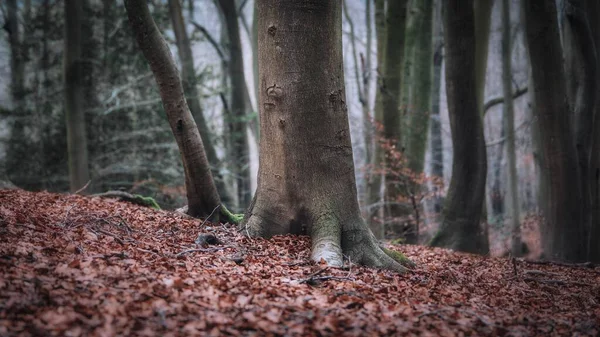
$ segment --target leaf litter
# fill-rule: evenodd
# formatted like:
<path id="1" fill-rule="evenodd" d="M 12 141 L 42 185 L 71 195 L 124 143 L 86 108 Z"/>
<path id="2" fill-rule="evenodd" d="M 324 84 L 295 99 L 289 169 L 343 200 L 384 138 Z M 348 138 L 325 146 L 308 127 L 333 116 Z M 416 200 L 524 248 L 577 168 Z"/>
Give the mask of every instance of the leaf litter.
<path id="1" fill-rule="evenodd" d="M 0 194 L 0 336 L 315 336 L 336 335 L 359 336 L 392 335 L 452 336 L 475 335 L 505 336 L 594 335 L 600 334 L 600 268 L 590 264 L 572 265 L 541 263 L 519 259 L 485 257 L 420 246 L 387 246 L 404 253 L 418 265 L 412 272 L 404 275 L 349 264 L 346 268 L 331 268 L 310 261 L 310 241 L 308 237 L 288 235 L 266 239 L 246 238 L 232 225 L 203 222 L 168 211 L 156 210 L 110 199 L 17 190 L 2 190 Z"/>

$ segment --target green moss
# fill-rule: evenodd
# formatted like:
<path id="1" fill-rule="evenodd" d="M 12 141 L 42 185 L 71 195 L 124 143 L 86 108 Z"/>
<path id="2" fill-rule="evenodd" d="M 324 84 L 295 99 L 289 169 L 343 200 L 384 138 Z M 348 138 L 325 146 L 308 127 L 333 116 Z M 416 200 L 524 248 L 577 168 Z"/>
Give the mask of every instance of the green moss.
<path id="1" fill-rule="evenodd" d="M 389 249 L 382 247 L 383 251 L 389 256 L 404 266 L 407 267 L 411 268 L 416 266 L 416 264 L 405 256 L 405 255 L 397 251 Z"/>
<path id="2" fill-rule="evenodd" d="M 154 198 L 150 197 L 145 197 L 141 195 L 136 194 L 134 195 L 135 199 L 135 202 L 141 205 L 153 208 L 158 210 L 162 209 L 160 207 Z"/>
<path id="3" fill-rule="evenodd" d="M 221 205 L 220 214 L 220 218 L 219 220 L 223 222 L 228 222 L 232 224 L 238 224 L 243 220 L 244 216 L 244 214 L 235 214 L 230 211 L 223 205 Z"/>
<path id="4" fill-rule="evenodd" d="M 391 244 L 395 245 L 399 245 L 404 244 L 406 243 L 406 239 L 404 238 L 397 238 L 393 240 L 392 239 Z"/>

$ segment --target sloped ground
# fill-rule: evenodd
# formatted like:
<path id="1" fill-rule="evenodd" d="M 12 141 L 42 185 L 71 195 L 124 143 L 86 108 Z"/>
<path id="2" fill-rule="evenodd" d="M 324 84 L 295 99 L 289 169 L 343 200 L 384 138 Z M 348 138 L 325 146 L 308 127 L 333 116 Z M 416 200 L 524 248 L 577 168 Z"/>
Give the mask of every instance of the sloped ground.
<path id="1" fill-rule="evenodd" d="M 309 262 L 309 241 L 307 237 L 283 236 L 267 240 L 245 238 L 229 225 L 203 224 L 177 214 L 99 198 L 18 191 L 0 191 L 0 336 L 89 336 L 278 335 L 441 335 L 597 335 L 600 330 L 600 267 L 539 264 L 500 258 L 488 258 L 417 246 L 395 246 L 419 264 L 412 274 L 404 275 L 352 266 L 344 270 L 329 268 Z M 215 234 L 224 244 L 199 247 L 193 242 L 199 233 Z"/>

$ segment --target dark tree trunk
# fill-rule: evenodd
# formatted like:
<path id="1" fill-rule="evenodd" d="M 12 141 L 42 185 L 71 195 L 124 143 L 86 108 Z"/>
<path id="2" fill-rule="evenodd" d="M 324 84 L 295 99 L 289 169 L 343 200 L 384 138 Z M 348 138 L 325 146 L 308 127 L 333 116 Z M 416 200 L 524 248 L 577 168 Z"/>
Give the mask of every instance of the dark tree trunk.
<path id="1" fill-rule="evenodd" d="M 382 148 L 378 145 L 379 132 L 373 132 L 374 138 L 374 148 L 371 163 L 371 168 L 372 172 L 369 176 L 367 196 L 367 220 L 374 235 L 379 239 L 384 238 L 384 225 L 382 222 L 382 208 L 377 205 L 382 199 L 382 174 L 378 172 L 384 163 L 384 154 Z M 374 119 L 375 124 L 380 125 L 383 123 L 383 97 L 385 90 L 383 83 L 385 44 L 385 15 L 385 0 L 374 0 L 375 13 L 374 14 L 375 24 L 377 57 L 377 88 L 375 96 Z"/>
<path id="2" fill-rule="evenodd" d="M 404 49 L 404 40 L 407 0 L 388 1 L 386 21 L 386 43 L 384 61 L 382 99 L 384 138 L 392 141 L 397 151 L 403 152 L 404 148 L 402 142 L 400 102 L 402 72 Z M 397 170 L 398 163 L 390 156 L 386 156 L 385 194 L 386 198 L 386 221 L 394 228 L 402 228 L 402 223 L 397 220 L 406 215 L 405 210 L 398 203 L 402 196 L 404 190 L 403 185 L 392 171 L 395 165 Z M 408 232 L 403 235 L 408 242 L 416 242 L 417 233 Z"/>
<path id="3" fill-rule="evenodd" d="M 592 153 L 590 161 L 589 181 L 590 187 L 592 219 L 588 236 L 588 260 L 596 263 L 600 262 L 600 132 L 597 130 L 600 125 L 600 95 L 596 94 L 595 99 L 595 112 L 593 141 L 592 148 Z M 588 11 L 587 13 L 591 28 L 597 59 L 600 55 L 600 3 L 597 1 L 588 1 Z M 596 73 L 597 88 L 600 73 L 597 66 Z"/>
<path id="4" fill-rule="evenodd" d="M 439 178 L 443 183 L 444 173 L 444 155 L 440 111 L 440 98 L 442 69 L 444 44 L 442 26 L 441 5 L 441 1 L 437 1 L 435 6 L 434 27 L 434 44 L 433 67 L 433 77 L 431 99 L 430 145 L 431 157 L 431 174 L 435 177 Z M 435 195 L 433 202 L 433 208 L 436 215 L 440 214 L 443 206 L 443 199 L 441 195 Z M 436 188 L 436 193 L 441 192 Z"/>
<path id="5" fill-rule="evenodd" d="M 597 91 L 597 65 L 595 45 L 591 30 L 586 13 L 586 1 L 580 0 L 563 0 L 563 6 L 561 6 L 562 34 L 563 39 L 567 90 L 571 115 L 572 129 L 577 155 L 582 197 L 582 221 L 587 235 L 590 229 L 592 218 L 592 185 L 591 162 L 593 138 L 595 133 L 594 124 L 596 117 L 596 111 L 595 107 Z"/>
<path id="6" fill-rule="evenodd" d="M 83 0 L 64 0 L 65 12 L 64 66 L 65 106 L 65 112 L 67 131 L 68 161 L 70 188 L 71 192 L 79 191 L 89 180 L 88 155 L 85 116 L 83 108 L 83 90 L 84 82 L 82 48 L 82 38 Z"/>
<path id="7" fill-rule="evenodd" d="M 542 201 L 541 209 L 544 220 L 542 227 L 542 247 L 546 258 L 559 260 L 580 261 L 584 259 L 586 254 L 583 220 L 581 206 L 582 202 L 577 159 L 577 154 L 572 135 L 562 58 L 562 52 L 558 27 L 555 1 L 522 1 L 525 18 L 526 36 L 529 49 L 530 61 L 535 89 L 535 105 L 534 113 L 539 123 L 542 168 L 541 187 L 545 192 L 541 197 Z"/>
<path id="8" fill-rule="evenodd" d="M 341 1 L 323 1 L 319 0 L 291 1 L 263 0 L 258 3 L 258 19 L 260 107 L 260 121 L 261 125 L 258 188 L 251 207 L 248 211 L 240 229 L 252 236 L 268 237 L 279 234 L 310 234 L 312 239 L 312 259 L 316 261 L 324 260 L 330 265 L 339 266 L 343 264 L 343 254 L 354 262 L 370 266 L 405 271 L 403 267 L 383 251 L 361 217 L 358 205 L 344 85 L 341 26 Z"/>
<path id="9" fill-rule="evenodd" d="M 452 176 L 443 211 L 443 221 L 439 230 L 432 240 L 432 245 L 468 252 L 484 254 L 488 252 L 487 238 L 481 229 L 480 224 L 487 169 L 485 144 L 481 116 L 478 108 L 476 90 L 475 61 L 475 40 L 473 6 L 465 6 L 462 0 L 450 0 L 444 3 L 444 33 L 446 44 L 446 86 L 454 152 L 452 171 Z"/>
<path id="10" fill-rule="evenodd" d="M 232 199 L 221 175 L 219 171 L 221 164 L 214 147 L 212 143 L 212 138 L 202 111 L 200 96 L 197 89 L 197 83 L 193 56 L 191 46 L 185 26 L 180 0 L 169 0 L 169 7 L 171 19 L 177 43 L 178 52 L 181 64 L 181 72 L 182 82 L 187 103 L 197 126 L 198 126 L 200 133 L 206 152 L 207 159 L 208 159 L 218 192 L 223 203 L 228 204 L 232 202 Z"/>
<path id="11" fill-rule="evenodd" d="M 126 0 L 125 5 L 129 20 L 139 46 L 148 62 L 156 80 L 167 117 L 181 153 L 185 174 L 185 181 L 188 204 L 188 214 L 197 217 L 205 217 L 211 214 L 221 203 L 215 186 L 199 132 L 186 102 L 182 85 L 177 68 L 167 45 L 156 25 L 149 11 L 145 0 Z M 220 209 L 222 215 L 224 209 Z"/>
<path id="12" fill-rule="evenodd" d="M 228 129 L 231 140 L 231 149 L 230 154 L 233 165 L 233 173 L 235 177 L 237 188 L 238 207 L 241 209 L 248 207 L 250 203 L 252 193 L 250 183 L 249 154 L 249 150 L 247 130 L 247 117 L 251 111 L 251 107 L 248 107 L 246 98 L 247 92 L 244 70 L 241 42 L 239 31 L 238 16 L 234 0 L 219 0 L 218 2 L 226 24 L 229 43 L 229 47 L 230 55 L 228 67 L 231 84 L 231 99 L 230 114 L 227 119 Z"/>

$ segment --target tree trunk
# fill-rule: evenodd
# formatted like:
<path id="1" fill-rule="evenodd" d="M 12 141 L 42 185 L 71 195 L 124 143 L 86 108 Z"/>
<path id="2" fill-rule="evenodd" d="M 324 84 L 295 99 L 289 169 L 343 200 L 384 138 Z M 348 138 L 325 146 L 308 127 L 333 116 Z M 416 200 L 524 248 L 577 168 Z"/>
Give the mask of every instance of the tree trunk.
<path id="1" fill-rule="evenodd" d="M 83 80 L 82 39 L 81 32 L 82 28 L 83 2 L 79 0 L 65 0 L 64 6 L 65 14 L 64 66 L 65 104 L 65 111 L 67 131 L 68 161 L 70 188 L 71 192 L 76 192 L 86 184 L 89 180 L 88 155 L 85 116 L 83 109 Z"/>
<path id="2" fill-rule="evenodd" d="M 403 267 L 383 251 L 361 217 L 358 205 L 344 85 L 341 26 L 341 1 L 306 0 L 301 2 L 291 1 L 263 0 L 258 3 L 259 67 L 261 129 L 258 190 L 240 229 L 252 236 L 270 237 L 274 235 L 291 233 L 295 234 L 310 233 L 312 240 L 312 260 L 323 261 L 333 266 L 342 266 L 344 254 L 353 262 L 375 267 L 404 271 Z"/>
<path id="3" fill-rule="evenodd" d="M 489 45 L 489 38 L 491 15 L 494 0 L 473 0 L 475 17 L 475 65 L 476 83 L 477 105 L 481 115 L 483 115 L 482 109 L 484 100 L 486 79 L 487 64 Z"/>
<path id="4" fill-rule="evenodd" d="M 512 63 L 511 65 L 512 52 L 510 10 L 510 4 L 509 0 L 502 0 L 502 25 L 503 29 L 501 42 L 502 62 L 502 78 L 504 98 L 504 116 L 506 136 L 506 147 L 508 163 L 508 180 L 507 203 L 510 211 L 511 247 L 511 254 L 516 257 L 521 256 L 522 252 L 521 234 L 520 227 L 520 208 L 518 194 L 518 178 L 516 164 L 516 154 L 513 101 L 512 78 Z"/>
<path id="5" fill-rule="evenodd" d="M 441 1 L 437 1 L 435 7 L 434 32 L 433 79 L 431 97 L 431 112 L 430 135 L 431 139 L 430 143 L 431 159 L 431 175 L 438 178 L 443 182 L 444 176 L 444 155 L 440 111 L 440 98 L 442 69 L 444 44 L 442 27 L 441 6 Z M 436 215 L 440 214 L 443 206 L 443 198 L 438 190 L 436 185 L 436 195 L 433 201 L 433 208 Z"/>
<path id="6" fill-rule="evenodd" d="M 561 9 L 563 50 L 565 62 L 566 80 L 572 124 L 572 129 L 577 155 L 582 197 L 582 220 L 586 236 L 591 228 L 592 214 L 592 192 L 590 187 L 593 183 L 590 164 L 592 147 L 595 130 L 594 125 L 596 112 L 595 108 L 597 89 L 597 66 L 595 45 L 591 30 L 586 13 L 586 1 L 578 0 L 564 0 Z"/>
<path id="7" fill-rule="evenodd" d="M 148 62 L 157 82 L 167 117 L 181 153 L 185 174 L 185 181 L 188 204 L 188 214 L 195 217 L 207 217 L 221 204 L 213 179 L 200 134 L 185 100 L 184 92 L 179 73 L 166 42 L 160 33 L 149 11 L 145 0 L 126 0 L 125 5 L 129 20 L 139 46 Z M 225 210 L 221 208 L 221 215 Z"/>
<path id="8" fill-rule="evenodd" d="M 200 96 L 197 89 L 197 83 L 192 50 L 184 22 L 180 0 L 169 0 L 169 7 L 171 19 L 177 43 L 178 52 L 181 65 L 181 75 L 183 88 L 188 105 L 195 122 L 199 129 L 202 140 L 206 151 L 206 155 L 212 172 L 219 195 L 223 203 L 228 204 L 232 202 L 232 199 L 220 173 L 221 163 L 212 142 L 212 136 L 204 117 L 200 101 Z"/>
<path id="9" fill-rule="evenodd" d="M 421 173 L 424 167 L 425 151 L 427 143 L 427 134 L 429 118 L 431 107 L 432 71 L 432 29 L 433 7 L 433 0 L 420 0 L 417 5 L 416 11 L 421 13 L 418 21 L 417 32 L 414 49 L 414 60 L 413 67 L 414 79 L 413 83 L 414 87 L 411 100 L 412 108 L 408 110 L 409 122 L 409 136 L 407 144 L 407 151 L 408 167 L 415 173 Z"/>
<path id="10" fill-rule="evenodd" d="M 369 176 L 367 198 L 367 219 L 370 228 L 374 235 L 379 239 L 384 238 L 385 230 L 382 220 L 382 208 L 376 205 L 382 200 L 382 175 L 379 171 L 384 165 L 384 154 L 382 149 L 378 142 L 380 136 L 380 132 L 373 132 L 374 138 L 373 156 L 371 162 L 371 173 Z M 385 90 L 383 79 L 384 70 L 385 42 L 386 33 L 385 22 L 385 0 L 374 0 L 375 16 L 376 47 L 377 49 L 377 89 L 375 95 L 374 120 L 376 126 L 381 126 L 383 122 L 383 105 L 382 103 Z"/>
<path id="11" fill-rule="evenodd" d="M 595 106 L 595 113 L 594 128 L 595 132 L 593 136 L 592 152 L 589 175 L 590 193 L 591 191 L 592 218 L 590 226 L 590 230 L 588 236 L 588 260 L 595 263 L 600 263 L 600 134 L 597 130 L 600 125 L 600 95 L 596 95 Z M 594 41 L 596 56 L 600 56 L 600 4 L 596 1 L 588 1 L 588 18 L 591 25 L 591 30 Z M 597 70 L 596 79 L 598 82 L 600 73 Z"/>
<path id="12" fill-rule="evenodd" d="M 432 245 L 468 252 L 484 254 L 488 252 L 487 238 L 481 229 L 480 224 L 487 169 L 485 144 L 481 116 L 477 104 L 475 66 L 475 40 L 473 7 L 467 6 L 460 0 L 450 0 L 445 2 L 444 17 L 444 35 L 446 43 L 446 86 L 454 152 L 452 167 L 452 176 L 443 211 L 443 221 L 439 230 L 432 240 Z"/>
<path id="13" fill-rule="evenodd" d="M 581 203 L 582 202 L 576 151 L 572 136 L 562 59 L 562 53 L 558 28 L 556 6 L 553 1 L 522 1 L 525 18 L 526 34 L 535 89 L 535 106 L 534 113 L 539 123 L 539 130 L 542 143 L 541 155 L 542 159 L 542 173 L 541 187 L 545 192 L 541 205 L 544 222 L 542 226 L 542 247 L 546 258 L 559 260 L 580 261 L 585 258 L 584 231 Z"/>
<path id="14" fill-rule="evenodd" d="M 397 151 L 403 152 L 401 125 L 402 117 L 399 105 L 404 51 L 404 36 L 406 16 L 406 0 L 388 2 L 386 25 L 386 47 L 385 51 L 382 100 L 383 110 L 383 134 L 386 140 L 392 141 Z M 386 176 L 385 181 L 386 207 L 386 221 L 394 228 L 402 228 L 402 224 L 397 220 L 406 213 L 398 203 L 403 193 L 403 189 L 395 174 L 391 171 L 394 167 L 394 159 L 390 156 L 386 156 Z M 408 241 L 415 242 L 417 233 L 406 233 L 402 236 Z"/>
<path id="15" fill-rule="evenodd" d="M 230 154 L 233 165 L 233 172 L 237 187 L 238 208 L 242 209 L 249 206 L 252 193 L 250 183 L 249 154 L 249 150 L 247 130 L 247 117 L 251 112 L 251 107 L 248 108 L 246 99 L 247 91 L 244 70 L 242 50 L 240 37 L 237 11 L 234 0 L 219 0 L 218 2 L 226 24 L 229 44 L 230 57 L 228 67 L 231 84 L 231 98 L 230 115 L 227 119 L 228 129 L 231 139 L 231 149 Z"/>

